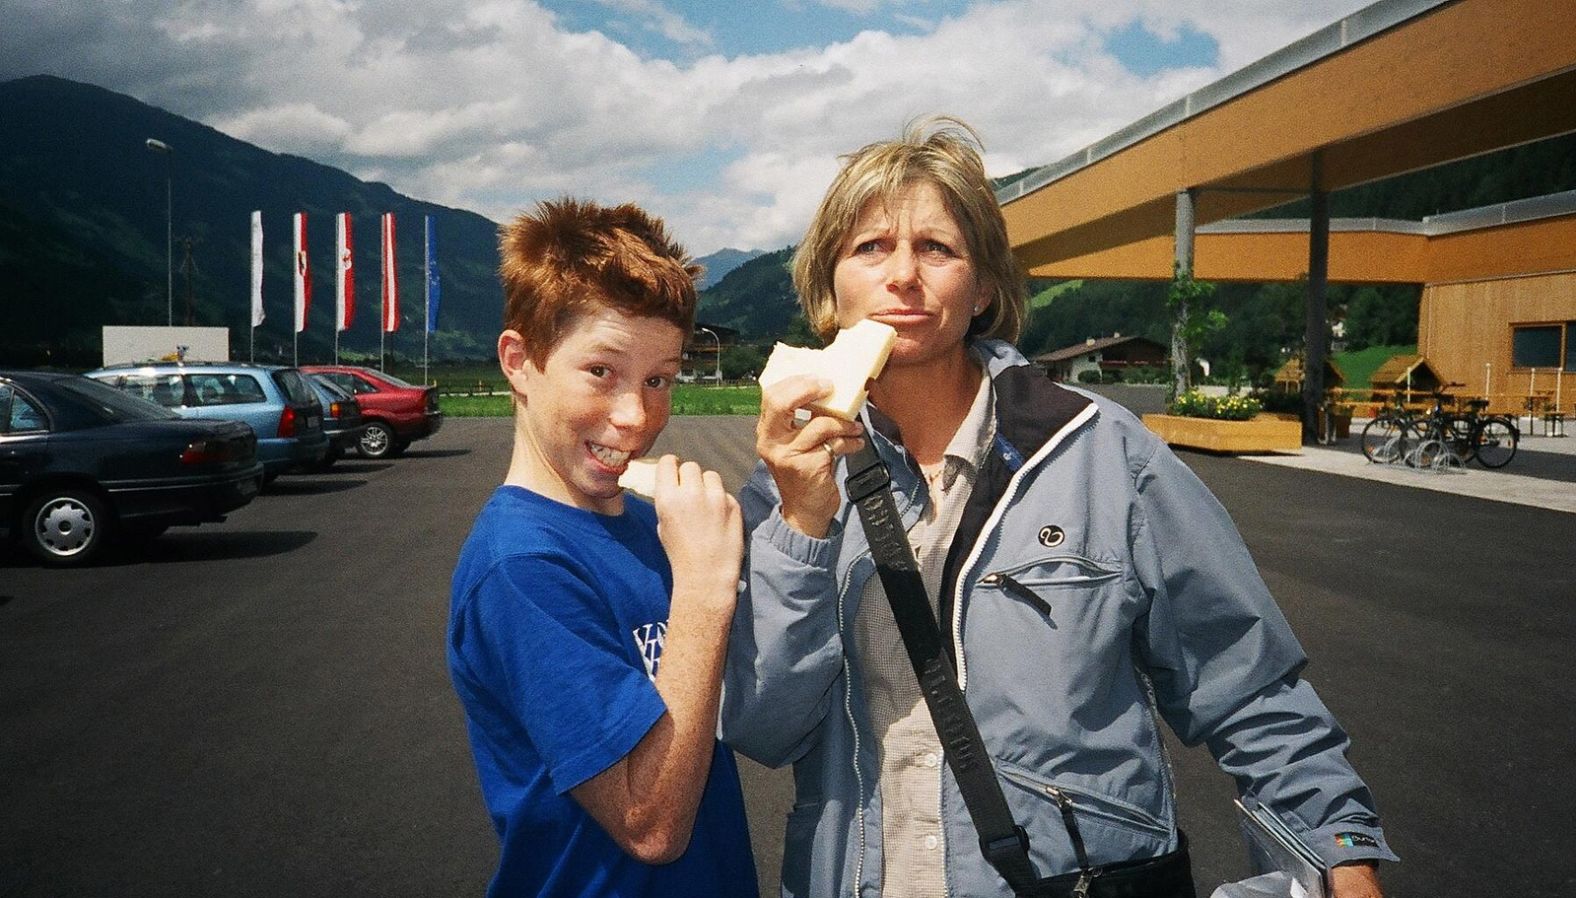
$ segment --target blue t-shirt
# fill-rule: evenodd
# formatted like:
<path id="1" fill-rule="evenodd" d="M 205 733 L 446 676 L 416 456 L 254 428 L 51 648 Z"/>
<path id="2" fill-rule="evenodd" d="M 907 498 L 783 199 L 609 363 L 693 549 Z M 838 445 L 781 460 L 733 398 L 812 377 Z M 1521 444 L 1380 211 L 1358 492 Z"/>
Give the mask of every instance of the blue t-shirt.
<path id="1" fill-rule="evenodd" d="M 667 709 L 654 685 L 669 613 L 672 573 L 657 534 L 654 507 L 630 496 L 621 516 L 606 516 L 571 507 L 518 487 L 503 486 L 484 505 L 461 553 L 453 579 L 448 654 L 451 676 L 463 705 L 483 795 L 501 842 L 499 866 L 488 890 L 488 896 L 756 896 L 758 892 L 738 775 L 731 752 L 717 743 L 687 851 L 671 864 L 649 865 L 628 856 L 568 792 L 625 757 Z"/>

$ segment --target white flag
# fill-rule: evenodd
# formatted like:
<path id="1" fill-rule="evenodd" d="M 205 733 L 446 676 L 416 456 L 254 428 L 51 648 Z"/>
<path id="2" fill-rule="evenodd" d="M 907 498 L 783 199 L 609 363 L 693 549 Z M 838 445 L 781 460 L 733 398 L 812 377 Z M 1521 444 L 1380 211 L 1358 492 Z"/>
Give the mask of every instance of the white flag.
<path id="1" fill-rule="evenodd" d="M 391 333 L 398 330 L 400 317 L 398 295 L 397 272 L 395 248 L 395 217 L 393 213 L 384 213 L 381 220 L 382 230 L 382 330 Z"/>
<path id="2" fill-rule="evenodd" d="M 351 327 L 354 313 L 354 290 L 353 249 L 351 218 L 350 213 L 339 213 L 336 219 L 336 331 L 345 331 Z"/>
<path id="3" fill-rule="evenodd" d="M 253 211 L 251 215 L 251 308 L 252 328 L 260 326 L 265 320 L 262 296 L 263 262 L 263 240 L 261 211 Z"/>
<path id="4" fill-rule="evenodd" d="M 306 249 L 306 225 L 307 219 L 305 213 L 294 213 L 293 218 L 294 248 L 294 325 L 296 333 L 304 332 L 306 328 L 312 292 L 311 274 Z"/>

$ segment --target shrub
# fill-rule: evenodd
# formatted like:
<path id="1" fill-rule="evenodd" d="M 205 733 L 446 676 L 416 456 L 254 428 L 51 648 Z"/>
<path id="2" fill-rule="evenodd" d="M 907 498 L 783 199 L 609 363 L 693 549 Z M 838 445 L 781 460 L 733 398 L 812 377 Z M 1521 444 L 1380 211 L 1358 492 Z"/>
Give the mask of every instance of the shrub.
<path id="1" fill-rule="evenodd" d="M 1238 394 L 1221 397 L 1208 396 L 1197 390 L 1191 390 L 1178 395 L 1169 408 L 1172 415 L 1230 420 L 1249 420 L 1262 410 L 1261 402 L 1253 397 Z"/>
<path id="2" fill-rule="evenodd" d="M 1079 372 L 1077 379 L 1079 383 L 1088 384 L 1097 384 L 1102 383 L 1102 372 L 1098 369 L 1086 369 Z"/>
<path id="3" fill-rule="evenodd" d="M 1163 367 L 1149 366 L 1139 366 L 1123 371 L 1123 380 L 1128 383 L 1141 384 L 1156 384 L 1169 382 L 1169 371 Z"/>
<path id="4" fill-rule="evenodd" d="M 1259 392 L 1254 394 L 1265 411 L 1280 413 L 1294 413 L 1299 414 L 1302 410 L 1302 398 L 1300 393 L 1280 390 L 1270 390 Z"/>

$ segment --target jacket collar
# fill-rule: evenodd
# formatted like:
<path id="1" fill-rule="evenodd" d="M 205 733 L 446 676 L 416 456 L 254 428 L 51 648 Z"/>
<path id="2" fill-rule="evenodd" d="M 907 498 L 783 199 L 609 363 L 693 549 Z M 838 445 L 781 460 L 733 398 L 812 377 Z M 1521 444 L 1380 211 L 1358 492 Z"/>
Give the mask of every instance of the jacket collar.
<path id="1" fill-rule="evenodd" d="M 1044 444 L 1076 418 L 1094 400 L 1054 383 L 1044 370 L 1032 364 L 1011 344 L 1004 340 L 969 340 L 969 348 L 984 365 L 986 374 L 993 380 L 998 440 L 1006 442 L 1021 460 L 1033 457 Z M 873 405 L 867 405 L 864 412 L 866 427 L 884 438 L 910 468 L 912 463 L 902 448 L 902 436 L 897 424 Z"/>

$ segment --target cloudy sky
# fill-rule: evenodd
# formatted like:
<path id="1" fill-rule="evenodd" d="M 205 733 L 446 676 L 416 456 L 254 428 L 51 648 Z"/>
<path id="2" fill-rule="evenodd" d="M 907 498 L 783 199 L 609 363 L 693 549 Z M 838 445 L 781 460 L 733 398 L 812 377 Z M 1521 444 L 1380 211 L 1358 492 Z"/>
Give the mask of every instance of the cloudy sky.
<path id="1" fill-rule="evenodd" d="M 197 120 L 272 150 L 304 155 L 419 198 L 473 210 L 500 221 L 543 198 L 569 194 L 607 201 L 635 200 L 665 217 L 696 256 L 727 247 L 773 249 L 796 242 L 843 153 L 894 134 L 915 115 L 945 111 L 973 124 L 985 141 L 992 176 L 1058 160 L 1162 105 L 1361 8 L 1366 0 L 510 0 L 0 0 L 0 80 L 42 73 L 98 84 Z"/>

